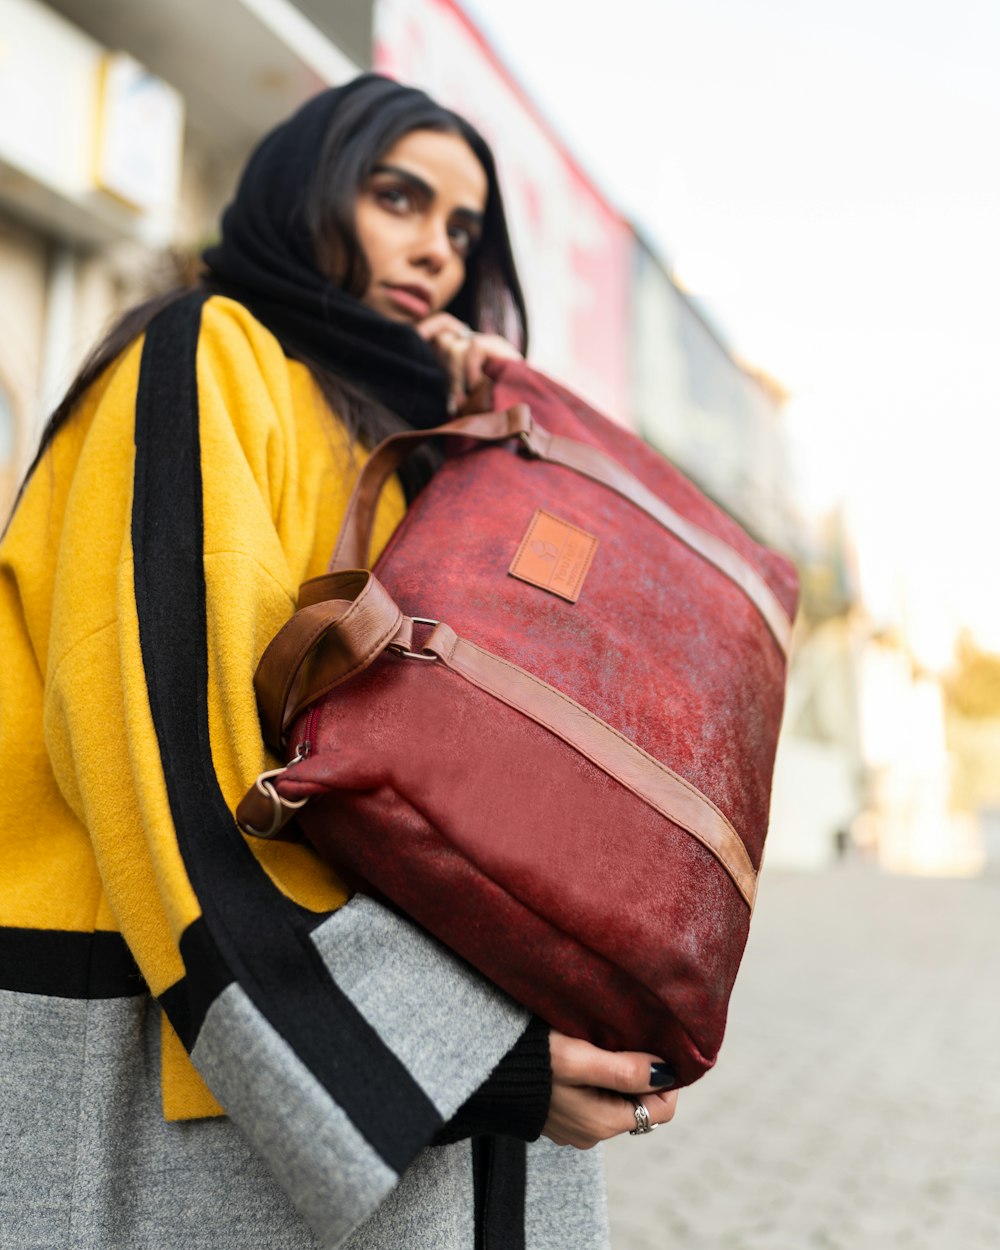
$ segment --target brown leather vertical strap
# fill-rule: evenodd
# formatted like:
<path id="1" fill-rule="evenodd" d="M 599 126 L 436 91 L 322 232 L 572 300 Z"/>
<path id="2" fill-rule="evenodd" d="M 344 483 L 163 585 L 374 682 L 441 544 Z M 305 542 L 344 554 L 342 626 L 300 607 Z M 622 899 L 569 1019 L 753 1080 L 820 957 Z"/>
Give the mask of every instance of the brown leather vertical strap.
<path id="1" fill-rule="evenodd" d="M 729 544 L 682 516 L 651 491 L 621 464 L 595 447 L 552 434 L 535 424 L 522 438 L 523 443 L 535 457 L 570 469 L 604 485 L 633 503 L 733 581 L 754 604 L 786 657 L 791 643 L 792 623 L 786 611 L 760 574 Z"/>
<path id="2" fill-rule="evenodd" d="M 436 625 L 420 649 L 437 656 L 446 666 L 477 687 L 549 730 L 657 811 L 700 841 L 725 870 L 752 911 L 758 878 L 740 835 L 719 808 L 692 784 L 561 691 L 506 660 L 457 636 L 447 624 Z"/>
<path id="3" fill-rule="evenodd" d="M 409 454 L 427 440 L 438 437 L 457 436 L 488 442 L 498 442 L 526 433 L 532 423 L 527 405 L 517 404 L 504 411 L 464 417 L 429 430 L 404 431 L 390 436 L 378 444 L 360 472 L 347 507 L 330 565 L 331 572 L 368 567 L 376 506 L 382 490 L 389 477 Z"/>

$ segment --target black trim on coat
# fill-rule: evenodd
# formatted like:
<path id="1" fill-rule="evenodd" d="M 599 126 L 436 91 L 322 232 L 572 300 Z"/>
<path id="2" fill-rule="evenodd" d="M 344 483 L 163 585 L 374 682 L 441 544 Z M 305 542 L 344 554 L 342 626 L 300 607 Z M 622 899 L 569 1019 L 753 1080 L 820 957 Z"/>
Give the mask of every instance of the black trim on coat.
<path id="1" fill-rule="evenodd" d="M 87 932 L 0 927 L 0 989 L 27 994 L 83 1000 L 108 999 L 138 996 L 147 992 L 147 986 L 126 943 L 119 933 L 103 931 Z"/>
<path id="2" fill-rule="evenodd" d="M 177 841 L 203 916 L 185 935 L 186 977 L 162 999 L 175 1030 L 191 1046 L 213 998 L 233 978 L 388 1165 L 400 1174 L 441 1125 L 441 1117 L 421 1087 L 333 981 L 309 936 L 317 920 L 276 889 L 246 844 L 223 797 L 215 775 L 209 742 L 206 589 L 203 556 L 203 511 L 196 359 L 203 294 L 172 304 L 155 318 L 146 331 L 136 405 L 136 455 L 132 526 L 136 607 L 146 684 Z"/>
<path id="3" fill-rule="evenodd" d="M 203 917 L 191 923 L 181 936 L 179 947 L 186 974 L 177 982 L 159 995 L 159 1001 L 178 1036 L 188 1051 L 194 1047 L 208 1010 L 214 1000 L 235 978 L 222 960 Z"/>
<path id="4" fill-rule="evenodd" d="M 474 1250 L 526 1250 L 525 1217 L 527 1159 L 525 1142 L 507 1136 L 480 1136 L 472 1139 L 472 1162 L 474 1193 L 475 1229 Z"/>

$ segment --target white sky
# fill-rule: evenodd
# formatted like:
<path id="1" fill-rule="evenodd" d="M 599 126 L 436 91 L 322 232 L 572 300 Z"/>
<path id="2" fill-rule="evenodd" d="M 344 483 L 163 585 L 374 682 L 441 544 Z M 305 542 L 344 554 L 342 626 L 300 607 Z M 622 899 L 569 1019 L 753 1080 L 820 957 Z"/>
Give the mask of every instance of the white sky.
<path id="1" fill-rule="evenodd" d="M 611 5 L 568 0 L 464 0 L 464 5 L 609 199 L 651 236 L 684 283 L 702 299 L 737 353 L 773 374 L 794 393 L 787 413 L 800 465 L 800 489 L 815 511 L 843 497 L 857 532 L 866 595 L 876 613 L 906 614 L 925 659 L 942 661 L 953 625 L 969 623 L 985 643 L 1000 650 L 1000 575 L 996 550 L 1000 516 L 1000 0 L 618 0 Z"/>

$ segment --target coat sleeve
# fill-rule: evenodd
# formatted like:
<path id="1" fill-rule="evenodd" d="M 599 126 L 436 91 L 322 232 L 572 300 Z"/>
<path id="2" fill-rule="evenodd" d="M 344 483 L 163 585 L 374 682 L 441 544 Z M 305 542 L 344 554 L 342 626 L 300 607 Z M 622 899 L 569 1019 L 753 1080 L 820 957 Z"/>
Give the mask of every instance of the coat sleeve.
<path id="1" fill-rule="evenodd" d="M 210 335 L 201 322 L 220 319 L 197 300 L 183 300 L 166 311 L 148 328 L 140 359 L 138 348 L 107 387 L 82 459 L 65 535 L 62 585 L 57 580 L 56 635 L 63 617 L 73 645 L 62 648 L 46 696 L 46 732 L 61 789 L 90 831 L 108 903 L 152 990 L 196 1067 L 225 1112 L 243 1129 L 325 1246 L 336 1246 L 382 1202 L 416 1154 L 441 1132 L 527 1030 L 527 1012 L 396 912 L 360 895 L 351 900 L 306 848 L 271 851 L 241 835 L 231 813 L 241 792 L 266 762 L 252 697 L 252 673 L 265 643 L 292 610 L 292 595 L 311 558 L 300 540 L 307 494 L 290 488 L 313 472 L 309 463 L 295 464 L 295 418 L 275 343 L 220 324 Z M 88 594 L 115 605 L 105 621 L 94 608 L 94 627 L 72 633 L 73 602 Z M 132 440 L 131 421 L 122 412 L 134 406 L 134 461 L 125 476 L 118 442 Z"/>

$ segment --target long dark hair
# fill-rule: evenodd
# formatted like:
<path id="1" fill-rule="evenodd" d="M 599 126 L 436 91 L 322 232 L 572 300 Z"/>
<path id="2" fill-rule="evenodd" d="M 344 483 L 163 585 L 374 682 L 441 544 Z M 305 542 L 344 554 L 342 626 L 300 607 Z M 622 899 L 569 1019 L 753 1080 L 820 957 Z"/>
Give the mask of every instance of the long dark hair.
<path id="1" fill-rule="evenodd" d="M 407 133 L 421 129 L 457 134 L 469 145 L 487 174 L 488 190 L 481 237 L 467 261 L 465 282 L 447 310 L 477 330 L 504 334 L 524 352 L 528 341 L 527 312 L 513 257 L 494 159 L 487 143 L 468 121 L 420 92 L 375 74 L 360 82 L 334 114 L 312 174 L 304 210 L 318 266 L 331 273 L 330 258 L 335 251 L 343 289 L 357 297 L 364 293 L 371 276 L 355 230 L 355 194 L 386 152 Z M 94 381 L 143 332 L 158 313 L 190 292 L 191 287 L 179 286 L 153 297 L 121 314 L 91 352 L 43 429 L 37 452 L 19 489 L 15 507 L 50 443 Z M 308 367 L 330 407 L 352 436 L 368 449 L 406 424 L 357 386 L 338 375 L 320 361 L 286 349 Z M 413 458 L 400 472 L 408 496 L 412 496 L 426 480 L 435 463 L 433 454 Z"/>

